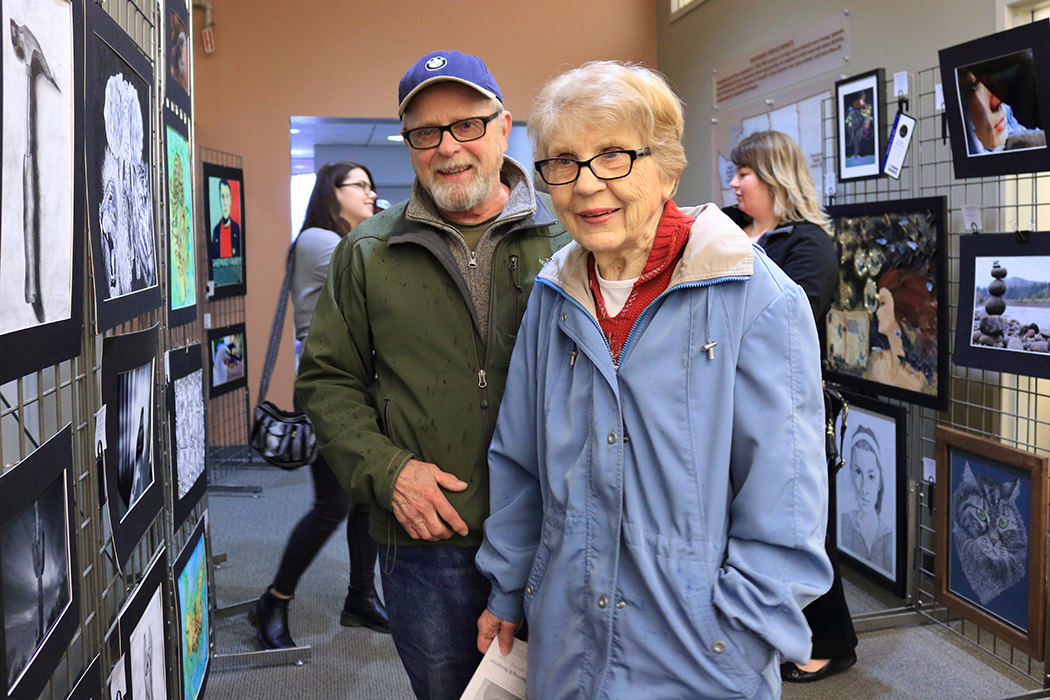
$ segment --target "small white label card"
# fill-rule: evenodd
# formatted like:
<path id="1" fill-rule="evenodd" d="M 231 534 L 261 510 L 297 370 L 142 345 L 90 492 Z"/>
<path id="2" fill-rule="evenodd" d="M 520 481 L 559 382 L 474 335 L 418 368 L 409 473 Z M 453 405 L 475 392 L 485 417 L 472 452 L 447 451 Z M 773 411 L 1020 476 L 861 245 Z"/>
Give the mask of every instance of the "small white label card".
<path id="1" fill-rule="evenodd" d="M 930 483 L 936 483 L 936 460 L 932 458 L 922 457 L 923 479 Z"/>
<path id="2" fill-rule="evenodd" d="M 934 85 L 935 99 L 935 111 L 939 112 L 944 111 L 945 107 L 943 88 L 942 84 L 938 83 Z"/>
<path id="3" fill-rule="evenodd" d="M 975 205 L 962 205 L 962 212 L 964 223 L 963 232 L 968 234 L 980 232 L 982 228 L 981 223 L 980 207 Z"/>
<path id="4" fill-rule="evenodd" d="M 832 196 L 836 194 L 836 175 L 833 173 L 825 173 L 824 178 L 824 195 Z"/>
<path id="5" fill-rule="evenodd" d="M 908 84 L 908 75 L 907 70 L 893 74 L 894 81 L 893 96 L 894 98 L 907 97 L 909 93 Z"/>
<path id="6" fill-rule="evenodd" d="M 207 312 L 203 314 L 203 326 L 206 330 L 211 328 L 211 314 Z"/>
<path id="7" fill-rule="evenodd" d="M 884 172 L 893 178 L 898 180 L 911 140 L 916 120 L 902 112 L 898 112 L 894 121 L 893 127 L 885 155 L 883 167 Z"/>

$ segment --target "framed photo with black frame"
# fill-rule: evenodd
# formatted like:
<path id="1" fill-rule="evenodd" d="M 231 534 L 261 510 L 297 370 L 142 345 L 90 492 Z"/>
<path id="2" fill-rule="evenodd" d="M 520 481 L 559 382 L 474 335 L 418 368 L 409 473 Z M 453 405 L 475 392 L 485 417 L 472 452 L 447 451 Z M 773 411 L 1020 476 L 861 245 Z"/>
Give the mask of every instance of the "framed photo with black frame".
<path id="1" fill-rule="evenodd" d="M 1040 662 L 1044 659 L 1045 610 L 1046 602 L 1047 470 L 1048 458 L 940 425 L 936 429 L 937 484 L 934 495 L 935 551 L 935 600 Z"/>
<path id="2" fill-rule="evenodd" d="M 0 631 L 0 698 L 7 700 L 36 700 L 58 667 L 79 625 L 79 578 L 73 493 L 74 473 L 71 425 L 67 425 L 0 478 L 0 615 L 4 621 Z"/>
<path id="3" fill-rule="evenodd" d="M 87 1 L 86 122 L 89 126 L 86 142 L 87 157 L 88 213 L 94 274 L 97 332 L 101 333 L 160 306 L 161 302 L 153 203 L 151 130 L 153 71 L 151 62 L 138 46 L 99 4 Z"/>
<path id="4" fill-rule="evenodd" d="M 209 282 L 208 297 L 213 298 L 246 295 L 244 194 L 242 170 L 210 163 L 203 163 L 203 219 L 208 242 Z"/>
<path id="5" fill-rule="evenodd" d="M 835 119 L 837 138 L 837 173 L 839 181 L 851 181 L 878 178 L 882 173 L 882 155 L 886 147 L 887 117 L 885 95 L 885 72 L 883 67 L 835 82 Z"/>
<path id="6" fill-rule="evenodd" d="M 941 410 L 948 406 L 948 331 L 946 285 L 945 197 L 922 198 L 827 207 L 840 262 L 840 293 L 827 317 L 825 379 L 854 390 L 886 396 Z"/>
<path id="7" fill-rule="evenodd" d="M 209 398 L 213 398 L 237 389 L 247 386 L 245 331 L 244 323 L 208 330 L 208 342 L 210 373 Z"/>
<path id="8" fill-rule="evenodd" d="M 82 674 L 65 700 L 103 700 L 104 697 L 103 692 L 101 672 L 100 657 L 96 655 L 87 668 Z"/>
<path id="9" fill-rule="evenodd" d="M 176 606 L 181 665 L 183 700 L 198 700 L 204 693 L 210 662 L 210 615 L 207 568 L 208 557 L 207 536 L 208 515 L 206 510 L 176 560 L 173 569 L 176 591 Z"/>
<path id="10" fill-rule="evenodd" d="M 0 55 L 2 107 L 0 114 L 3 159 L 0 179 L 0 384 L 79 355 L 84 315 L 79 291 L 83 288 L 84 192 L 84 106 L 77 89 L 84 82 L 84 3 L 78 0 L 43 3 L 27 0 L 1 0 L 0 21 L 5 37 Z"/>
<path id="11" fill-rule="evenodd" d="M 179 530 L 206 491 L 206 429 L 201 344 L 197 343 L 187 347 L 169 351 L 167 364 L 169 372 L 166 401 L 169 425 L 172 442 L 170 453 L 172 464 L 171 480 L 174 530 Z"/>
<path id="12" fill-rule="evenodd" d="M 127 685 L 131 700 L 146 698 L 169 698 L 170 656 L 167 644 L 170 634 L 170 624 L 165 613 L 169 599 L 168 568 L 167 550 L 162 547 L 119 614 L 121 640 Z"/>
<path id="13" fill-rule="evenodd" d="M 194 234 L 193 199 L 193 168 L 187 128 L 184 122 L 171 111 L 165 108 L 164 115 L 166 162 L 165 177 L 167 196 L 169 267 L 169 293 L 168 326 L 174 327 L 194 321 L 197 317 L 197 267 L 196 238 Z"/>
<path id="14" fill-rule="evenodd" d="M 953 361 L 956 365 L 1050 379 L 1050 232 L 1034 232 L 1027 235 L 1026 242 L 1022 242 L 1017 234 L 973 234 L 960 237 L 960 278 L 958 313 Z"/>
<path id="15" fill-rule="evenodd" d="M 842 392 L 849 405 L 844 427 L 842 414 L 835 425 L 835 443 L 842 445 L 843 468 L 836 475 L 832 492 L 833 532 L 836 552 L 847 562 L 898 597 L 905 598 L 907 578 L 907 532 L 906 413 L 904 408 L 848 392 Z"/>
<path id="16" fill-rule="evenodd" d="M 1050 170 L 1050 151 L 1047 147 L 1045 131 L 1050 117 L 1050 20 L 1042 20 L 940 50 L 939 61 L 949 128 L 955 177 L 960 179 Z"/>
<path id="17" fill-rule="evenodd" d="M 105 479 L 117 567 L 123 567 L 139 541 L 163 506 L 162 480 L 156 469 L 155 417 L 154 412 L 155 370 L 158 334 L 158 326 L 148 330 L 103 338 L 102 399 L 107 408 L 106 421 Z"/>
<path id="18" fill-rule="evenodd" d="M 179 107 L 187 115 L 192 116 L 190 92 L 191 73 L 190 68 L 190 26 L 189 11 L 185 0 L 167 0 L 165 9 L 166 43 L 166 67 L 165 90 L 166 97 Z"/>

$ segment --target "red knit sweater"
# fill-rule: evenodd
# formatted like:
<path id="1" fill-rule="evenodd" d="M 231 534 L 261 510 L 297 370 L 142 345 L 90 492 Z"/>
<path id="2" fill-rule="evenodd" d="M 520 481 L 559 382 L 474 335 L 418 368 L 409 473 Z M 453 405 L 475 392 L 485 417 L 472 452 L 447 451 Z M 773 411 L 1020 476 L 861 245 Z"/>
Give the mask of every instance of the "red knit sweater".
<path id="1" fill-rule="evenodd" d="M 642 311 L 667 289 L 673 272 L 681 257 L 695 219 L 684 215 L 672 201 L 667 200 L 646 265 L 633 287 L 625 305 L 615 317 L 610 317 L 606 310 L 598 282 L 595 260 L 592 254 L 589 259 L 589 285 L 596 302 L 599 325 L 608 342 L 614 362 L 618 364 L 623 345 Z"/>

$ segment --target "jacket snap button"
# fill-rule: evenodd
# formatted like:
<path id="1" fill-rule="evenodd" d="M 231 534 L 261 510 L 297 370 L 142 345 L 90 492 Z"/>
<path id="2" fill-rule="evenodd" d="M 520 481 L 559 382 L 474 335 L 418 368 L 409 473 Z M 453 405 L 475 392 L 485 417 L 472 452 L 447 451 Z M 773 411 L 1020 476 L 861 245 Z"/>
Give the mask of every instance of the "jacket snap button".
<path id="1" fill-rule="evenodd" d="M 534 588 L 533 584 L 529 583 L 526 587 L 526 593 L 530 595 L 534 592 Z"/>
<path id="2" fill-rule="evenodd" d="M 611 445 L 615 444 L 617 439 L 615 432 L 610 432 L 607 439 L 608 439 L 608 443 Z"/>
<path id="3" fill-rule="evenodd" d="M 726 645 L 724 641 L 718 640 L 713 643 L 712 647 L 714 652 L 719 654 L 723 653 L 726 649 Z"/>
<path id="4" fill-rule="evenodd" d="M 621 600 L 616 603 L 616 605 L 617 609 L 621 609 L 625 608 L 626 604 L 625 601 Z"/>
<path id="5" fill-rule="evenodd" d="M 598 602 L 598 607 L 604 609 L 607 605 L 608 601 L 605 595 L 599 597 Z"/>
<path id="6" fill-rule="evenodd" d="M 567 319 L 567 314 L 562 313 L 561 320 L 564 321 Z"/>

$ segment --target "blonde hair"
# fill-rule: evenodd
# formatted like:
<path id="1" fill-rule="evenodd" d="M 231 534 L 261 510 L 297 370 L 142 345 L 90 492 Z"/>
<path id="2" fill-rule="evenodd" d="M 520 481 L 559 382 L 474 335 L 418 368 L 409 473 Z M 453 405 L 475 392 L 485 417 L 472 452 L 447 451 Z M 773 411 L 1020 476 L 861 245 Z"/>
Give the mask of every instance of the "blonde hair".
<path id="1" fill-rule="evenodd" d="M 557 135 L 587 130 L 636 130 L 643 139 L 643 145 L 651 148 L 654 161 L 663 177 L 676 183 L 687 164 L 682 142 L 684 131 L 683 105 L 660 73 L 639 65 L 612 61 L 592 61 L 549 80 L 534 103 L 528 123 L 528 132 L 533 143 L 534 157 L 539 160 L 548 157 L 548 147 Z"/>
<path id="2" fill-rule="evenodd" d="M 787 135 L 778 131 L 765 131 L 755 133 L 743 139 L 731 152 L 731 160 L 738 167 L 749 167 L 770 190 L 773 200 L 773 213 L 779 223 L 794 221 L 808 221 L 822 227 L 830 236 L 831 223 L 821 203 L 803 153 L 797 143 Z"/>

